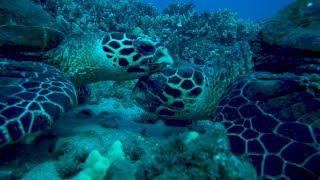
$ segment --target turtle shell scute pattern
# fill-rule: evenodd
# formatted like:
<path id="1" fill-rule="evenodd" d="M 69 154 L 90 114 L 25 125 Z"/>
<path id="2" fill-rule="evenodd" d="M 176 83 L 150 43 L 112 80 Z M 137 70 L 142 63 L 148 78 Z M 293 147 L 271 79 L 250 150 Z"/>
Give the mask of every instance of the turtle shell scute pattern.
<path id="1" fill-rule="evenodd" d="M 203 90 L 206 85 L 206 78 L 203 73 L 202 69 L 195 67 L 174 68 L 170 67 L 166 67 L 159 72 L 155 73 L 143 78 L 140 78 L 135 87 L 133 91 L 133 96 L 137 101 L 140 106 L 150 112 L 155 113 L 159 116 L 164 119 L 170 119 L 181 116 L 183 114 L 187 114 L 188 118 L 191 118 L 195 116 L 199 116 L 195 109 L 196 101 L 204 95 Z"/>
<path id="2" fill-rule="evenodd" d="M 236 154 L 245 156 L 249 158 L 255 166 L 259 174 L 266 179 L 315 179 L 320 176 L 320 170 L 318 166 L 320 163 L 320 132 L 319 127 L 313 125 L 319 119 L 319 91 L 309 84 L 313 83 L 306 77 L 287 74 L 288 75 L 276 75 L 271 73 L 257 72 L 243 76 L 230 85 L 223 96 L 215 113 L 216 117 L 213 121 L 221 121 L 225 124 L 230 141 L 232 151 Z"/>
<path id="3" fill-rule="evenodd" d="M 103 37 L 102 42 L 103 51 L 106 53 L 107 58 L 113 62 L 113 67 L 128 67 L 127 72 L 145 72 L 146 70 L 137 66 L 141 64 L 150 64 L 155 61 L 155 59 L 164 55 L 161 51 L 159 47 L 164 47 L 163 44 L 148 37 L 142 36 L 126 33 L 114 32 L 110 32 L 112 33 L 108 33 Z M 157 66 L 153 68 L 158 68 Z"/>
<path id="4" fill-rule="evenodd" d="M 50 128 L 53 121 L 57 119 L 61 113 L 67 111 L 77 103 L 77 96 L 75 88 L 69 79 L 55 68 L 51 66 L 42 63 L 23 61 L 21 62 L 4 59 L 0 59 L 0 147 L 5 145 L 24 140 L 27 136 L 32 137 L 38 135 L 44 130 Z"/>

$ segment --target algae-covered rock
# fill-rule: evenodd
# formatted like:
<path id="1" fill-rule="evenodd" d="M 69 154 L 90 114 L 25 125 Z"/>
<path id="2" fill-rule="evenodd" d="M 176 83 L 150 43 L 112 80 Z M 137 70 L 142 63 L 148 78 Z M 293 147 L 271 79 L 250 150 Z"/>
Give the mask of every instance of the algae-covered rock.
<path id="1" fill-rule="evenodd" d="M 136 179 L 155 179 L 159 180 L 172 179 L 177 179 L 181 180 L 190 179 L 226 179 L 230 180 L 243 179 L 250 180 L 257 179 L 256 172 L 251 164 L 244 160 L 241 160 L 231 153 L 228 139 L 225 132 L 225 128 L 220 124 L 216 123 L 211 130 L 204 134 L 199 134 L 195 132 L 190 132 L 170 140 L 166 143 L 161 144 L 157 150 L 153 154 L 147 155 L 137 164 Z"/>
<path id="2" fill-rule="evenodd" d="M 42 25 L 48 25 L 53 24 L 55 23 L 55 19 L 49 15 L 50 14 L 43 10 L 42 6 L 35 4 L 28 0 L 15 0 L 11 1 L 7 0 L 0 0 L 0 13 L 1 11 L 0 20 L 0 24 L 5 24 L 7 25 L 12 24 L 10 25 L 16 24 L 32 26 L 41 24 Z"/>
<path id="3" fill-rule="evenodd" d="M 17 51 L 17 49 L 21 51 L 28 51 L 35 52 L 48 50 L 53 48 L 57 46 L 64 38 L 64 34 L 61 32 L 51 28 L 43 26 L 35 26 L 15 25 L 2 25 L 0 28 L 0 45 L 1 51 Z"/>
<path id="4" fill-rule="evenodd" d="M 280 11 L 275 15 L 267 22 L 263 28 L 262 33 L 263 41 L 273 45 L 275 45 L 292 48 L 300 50 L 310 51 L 314 51 L 319 52 L 320 50 L 320 1 L 318 0 L 313 1 L 309 0 L 297 0 Z"/>
<path id="5" fill-rule="evenodd" d="M 255 69 L 258 71 L 267 71 L 275 73 L 293 72 L 296 73 L 300 66 L 304 66 L 307 64 L 311 64 L 320 65 L 320 0 L 297 0 L 281 10 L 263 25 L 260 35 L 252 44 L 252 51 L 255 53 L 253 58 L 255 65 Z M 313 69 L 304 68 L 304 73 L 313 73 Z"/>
<path id="6" fill-rule="evenodd" d="M 13 57 L 16 55 L 20 55 L 24 57 L 35 57 L 41 55 L 40 51 L 46 51 L 55 47 L 63 40 L 65 35 L 63 32 L 66 28 L 58 21 L 54 18 L 42 8 L 42 6 L 36 4 L 28 0 L 16 0 L 14 1 L 0 0 L 0 13 L 1 11 L 0 20 L 0 53 L 7 57 Z"/>

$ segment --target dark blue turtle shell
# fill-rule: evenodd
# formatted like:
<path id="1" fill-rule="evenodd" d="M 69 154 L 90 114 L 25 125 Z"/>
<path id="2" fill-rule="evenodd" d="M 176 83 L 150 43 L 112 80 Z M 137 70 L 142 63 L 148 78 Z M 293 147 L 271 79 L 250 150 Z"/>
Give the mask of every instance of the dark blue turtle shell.
<path id="1" fill-rule="evenodd" d="M 43 131 L 50 128 L 54 120 L 58 118 L 61 113 L 66 111 L 74 106 L 77 102 L 77 96 L 76 91 L 71 81 L 57 69 L 51 66 L 37 62 L 23 61 L 19 62 L 0 58 L 0 147 L 16 142 L 22 141 L 28 138 L 30 140 L 38 135 Z"/>
<path id="2" fill-rule="evenodd" d="M 229 137 L 232 151 L 238 155 L 243 155 L 251 159 L 261 177 L 265 179 L 317 179 L 320 175 L 320 131 L 319 126 L 320 118 L 320 92 L 315 83 L 306 77 L 302 76 L 297 76 L 292 74 L 280 75 L 262 72 L 257 72 L 243 76 L 230 85 L 222 97 L 217 109 L 215 121 L 223 122 L 227 129 L 227 133 Z"/>

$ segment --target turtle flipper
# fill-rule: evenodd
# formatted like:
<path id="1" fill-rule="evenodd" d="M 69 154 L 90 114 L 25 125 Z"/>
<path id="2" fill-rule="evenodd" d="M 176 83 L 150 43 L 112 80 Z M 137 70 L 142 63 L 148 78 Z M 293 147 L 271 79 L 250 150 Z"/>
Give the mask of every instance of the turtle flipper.
<path id="1" fill-rule="evenodd" d="M 77 103 L 77 96 L 75 88 L 69 79 L 55 68 L 45 64 L 37 62 L 20 62 L 4 59 L 0 59 L 0 147 L 9 144 L 20 141 L 27 141 L 37 136 L 44 130 L 49 129 L 54 120 L 58 118 L 61 113 L 66 111 Z"/>
<path id="2" fill-rule="evenodd" d="M 320 171 L 318 167 L 320 163 L 320 131 L 319 127 L 314 126 L 314 122 L 318 121 L 319 113 L 319 92 L 310 80 L 304 76 L 286 75 L 278 75 L 270 73 L 257 72 L 246 75 L 240 78 L 230 85 L 220 102 L 217 110 L 215 121 L 221 121 L 225 124 L 230 141 L 231 147 L 233 152 L 240 155 L 246 155 L 251 159 L 260 175 L 265 178 L 280 179 L 285 176 L 291 179 L 315 179 L 315 177 L 320 177 Z"/>

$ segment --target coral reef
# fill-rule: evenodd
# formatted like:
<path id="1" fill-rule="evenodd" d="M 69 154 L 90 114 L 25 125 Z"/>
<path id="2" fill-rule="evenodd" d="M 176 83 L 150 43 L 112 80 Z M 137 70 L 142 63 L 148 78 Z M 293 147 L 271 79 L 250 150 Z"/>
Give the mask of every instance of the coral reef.
<path id="1" fill-rule="evenodd" d="M 152 156 L 145 156 L 140 163 L 138 161 L 138 166 L 136 174 L 136 179 L 249 179 L 256 179 L 257 177 L 254 168 L 248 162 L 240 160 L 230 152 L 230 148 L 224 127 L 220 124 L 215 124 L 213 128 L 206 133 L 201 135 L 195 132 L 189 132 L 163 144 L 158 148 Z"/>
<path id="2" fill-rule="evenodd" d="M 86 178 L 101 179 L 105 178 L 110 179 L 116 179 L 122 177 L 128 179 L 221 179 L 256 179 L 257 175 L 251 164 L 244 160 L 239 159 L 231 153 L 229 143 L 223 125 L 219 124 L 214 124 L 208 132 L 201 134 L 192 131 L 173 138 L 166 142 L 160 142 L 151 138 L 141 138 L 127 140 L 123 139 L 120 141 L 116 140 L 113 144 L 111 139 L 108 143 L 109 150 L 101 150 L 92 149 L 88 154 L 86 160 L 81 162 L 75 161 L 74 165 L 81 167 L 82 171 L 76 175 L 71 174 L 63 177 L 68 177 L 72 179 L 81 179 Z M 74 146 L 76 141 L 69 141 L 69 145 L 65 146 L 60 146 L 61 151 L 67 147 Z M 67 167 L 62 165 L 57 167 L 57 171 Z M 106 155 L 101 155 L 99 151 Z"/>
<path id="3" fill-rule="evenodd" d="M 125 159 L 125 156 L 123 151 L 121 142 L 119 141 L 115 141 L 110 148 L 106 157 L 103 156 L 96 150 L 91 151 L 85 162 L 84 169 L 73 179 L 78 180 L 86 180 L 90 179 L 95 180 L 101 180 L 105 177 L 106 173 L 113 162 L 120 160 Z"/>
<path id="4" fill-rule="evenodd" d="M 224 9 L 217 12 L 197 12 L 193 4 L 188 4 L 176 3 L 169 6 L 162 12 L 156 11 L 155 7 L 145 4 L 140 0 L 120 0 L 122 1 L 106 0 L 82 1 L 68 0 L 59 1 L 57 0 L 45 0 L 41 2 L 44 8 L 48 11 L 55 17 L 66 20 L 70 25 L 71 32 L 75 33 L 78 32 L 97 30 L 109 31 L 132 32 L 138 34 L 144 34 L 155 38 L 159 38 L 168 48 L 176 61 L 188 61 L 197 64 L 203 64 L 211 58 L 207 55 L 212 51 L 215 51 L 221 45 L 228 47 L 233 46 L 236 42 L 243 41 L 249 42 L 256 36 L 260 29 L 260 25 L 251 21 L 238 18 L 237 13 Z"/>
<path id="5" fill-rule="evenodd" d="M 231 153 L 229 143 L 223 125 L 205 122 L 192 125 L 194 129 L 198 129 L 203 133 L 191 132 L 186 132 L 181 135 L 173 135 L 168 134 L 163 138 L 156 134 L 156 137 L 144 136 L 131 130 L 108 128 L 95 124 L 89 119 L 85 122 L 71 125 L 67 121 L 82 121 L 78 119 L 68 120 L 69 116 L 61 120 L 67 129 L 61 130 L 66 132 L 61 134 L 56 127 L 53 131 L 58 137 L 46 136 L 32 144 L 28 145 L 16 145 L 21 152 L 17 154 L 13 153 L 11 162 L 6 162 L 6 166 L 2 166 L 0 170 L 0 177 L 9 177 L 19 179 L 37 178 L 68 179 L 75 179 L 79 178 L 79 173 L 86 171 L 86 167 L 89 167 L 88 157 L 98 157 L 104 159 L 103 157 L 108 157 L 108 152 L 115 152 L 111 150 L 114 142 L 121 142 L 122 146 L 121 150 L 124 154 L 124 158 L 117 159 L 111 163 L 109 168 L 105 168 L 105 175 L 107 179 L 166 179 L 174 177 L 178 179 L 206 178 L 227 179 L 256 179 L 256 174 L 254 168 L 245 160 L 238 158 Z M 17 163 L 26 165 L 22 167 L 15 165 L 15 172 L 10 170 L 11 164 L 15 164 L 17 155 L 22 158 Z M 148 129 L 154 126 L 158 129 L 166 129 L 169 131 L 168 127 L 149 124 Z M 99 156 L 92 156 L 92 151 L 96 155 L 102 154 Z M 43 151 L 45 155 L 39 154 Z M 170 131 L 177 131 L 175 128 Z"/>

